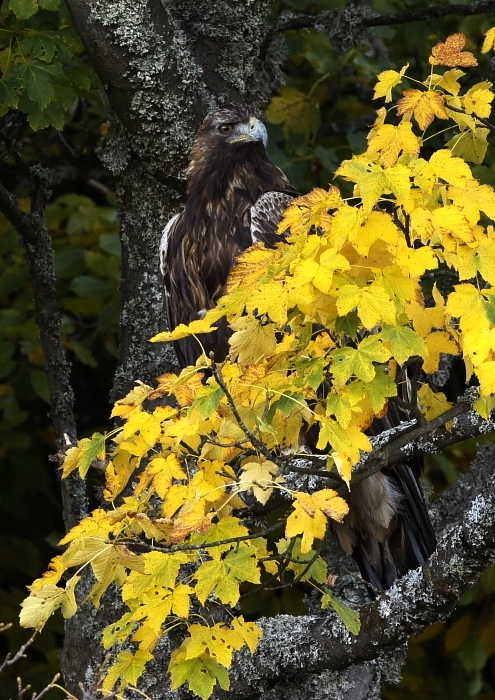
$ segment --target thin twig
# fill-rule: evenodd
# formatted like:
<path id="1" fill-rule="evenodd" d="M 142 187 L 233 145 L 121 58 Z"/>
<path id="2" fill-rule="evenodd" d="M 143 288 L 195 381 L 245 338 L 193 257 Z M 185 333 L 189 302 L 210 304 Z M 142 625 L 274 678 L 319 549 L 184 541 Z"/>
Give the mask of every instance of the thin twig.
<path id="1" fill-rule="evenodd" d="M 8 220 L 25 241 L 35 245 L 37 238 L 37 231 L 30 215 L 22 211 L 18 206 L 14 196 L 0 183 L 0 211 Z"/>
<path id="2" fill-rule="evenodd" d="M 248 429 L 239 413 L 232 397 L 227 387 L 220 370 L 213 359 L 211 359 L 211 367 L 214 377 L 224 393 L 226 397 L 227 401 L 236 421 L 241 429 L 254 447 L 270 461 L 275 461 L 277 464 L 277 459 L 255 435 Z"/>
<path id="3" fill-rule="evenodd" d="M 237 543 L 262 537 L 280 527 L 281 523 L 277 522 L 276 524 L 258 532 L 252 534 L 230 538 L 213 542 L 194 545 L 173 545 L 170 547 L 161 547 L 156 545 L 152 545 L 138 537 L 137 540 L 119 540 L 119 542 L 129 546 L 137 546 L 145 548 L 149 551 L 156 551 L 168 554 L 172 554 L 178 551 L 196 551 L 233 543 Z"/>
<path id="4" fill-rule="evenodd" d="M 8 653 L 3 662 L 0 666 L 0 674 L 6 668 L 11 665 L 15 663 L 22 658 L 24 658 L 26 649 L 32 644 L 39 631 L 40 630 L 36 629 L 31 636 L 19 649 L 14 655 Z"/>
<path id="5" fill-rule="evenodd" d="M 494 125 L 486 119 L 475 115 L 472 115 L 474 119 L 482 124 L 492 131 L 495 131 L 495 125 Z M 454 107 L 447 103 L 446 108 L 454 112 L 459 113 L 466 115 L 466 113 L 464 110 Z"/>

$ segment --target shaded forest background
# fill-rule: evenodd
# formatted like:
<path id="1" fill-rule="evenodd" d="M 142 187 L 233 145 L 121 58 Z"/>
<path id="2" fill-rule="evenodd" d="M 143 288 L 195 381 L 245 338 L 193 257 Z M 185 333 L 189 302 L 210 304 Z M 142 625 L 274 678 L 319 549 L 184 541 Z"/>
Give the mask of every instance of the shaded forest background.
<path id="1" fill-rule="evenodd" d="M 40 164 L 51 171 L 52 195 L 45 213 L 55 252 L 59 302 L 63 310 L 64 345 L 72 365 L 72 382 L 76 397 L 76 419 L 80 438 L 109 427 L 111 389 L 118 348 L 120 249 L 112 177 L 98 158 L 111 135 L 106 100 L 62 3 L 57 0 L 36 0 L 4 0 L 0 8 L 0 133 L 1 183 L 16 195 L 24 208 L 29 206 L 29 167 Z M 44 571 L 64 530 L 56 469 L 48 457 L 54 452 L 42 351 L 35 321 L 28 266 L 16 231 L 0 216 L 0 621 L 14 626 L 0 635 L 0 661 L 8 651 L 16 651 L 29 634 L 15 623 L 27 585 Z M 332 45 L 326 33 L 310 30 L 285 32 L 285 84 L 266 106 L 270 155 L 302 193 L 316 186 L 327 187 L 339 162 L 365 150 L 365 135 L 381 102 L 372 100 L 377 73 L 410 64 L 409 73 L 419 79 L 427 72 L 430 47 L 459 30 L 469 39 L 467 48 L 478 55 L 483 33 L 495 23 L 495 12 L 484 16 L 452 17 L 374 28 L 363 34 L 361 46 Z M 464 698 L 495 699 L 495 571 L 492 567 L 465 597 L 447 625 L 437 624 L 411 643 L 402 683 L 385 690 L 385 700 Z M 0 683 L 0 700 L 17 697 L 16 676 L 40 690 L 50 681 L 57 670 L 63 627 L 61 615 L 50 620 L 23 660 L 5 672 Z M 452 483 L 474 455 L 474 443 L 464 443 L 428 460 L 426 472 L 433 496 Z M 260 599 L 258 608 L 244 611 L 249 615 L 304 612 L 297 591 Z M 277 16 L 282 10 L 312 13 L 345 6 L 336 0 L 274 0 L 273 11 Z M 428 8 L 429 2 L 375 0 L 370 8 L 383 15 Z M 474 176 L 495 187 L 495 143 L 493 139 L 483 164 L 475 165 Z M 482 80 L 495 81 L 495 61 L 486 56 L 470 74 L 473 84 Z M 452 137 L 448 130 L 430 139 L 432 153 Z M 55 700 L 61 694 L 54 689 L 44 697 Z"/>

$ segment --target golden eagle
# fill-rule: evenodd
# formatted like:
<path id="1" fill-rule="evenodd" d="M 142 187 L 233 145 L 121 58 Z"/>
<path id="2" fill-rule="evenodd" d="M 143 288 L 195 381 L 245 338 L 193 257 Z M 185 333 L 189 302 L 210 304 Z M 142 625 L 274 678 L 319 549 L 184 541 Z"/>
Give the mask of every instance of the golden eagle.
<path id="1" fill-rule="evenodd" d="M 170 329 L 202 317 L 207 310 L 213 307 L 224 291 L 227 278 L 237 255 L 257 241 L 271 247 L 280 238 L 276 232 L 282 213 L 297 192 L 282 172 L 266 155 L 267 131 L 262 122 L 244 108 L 224 108 L 211 113 L 200 126 L 193 144 L 188 172 L 186 208 L 170 220 L 163 231 L 160 246 L 160 260 L 164 286 L 166 312 Z M 419 480 L 422 464 L 417 459 L 384 470 L 353 486 L 349 499 L 350 511 L 343 524 L 333 527 L 341 546 L 354 557 L 364 578 L 376 588 L 388 588 L 397 577 L 421 565 L 434 550 L 436 543 Z M 223 361 L 228 353 L 228 328 L 226 322 L 218 324 L 218 332 L 200 336 L 201 346 L 195 338 L 187 337 L 174 343 L 181 367 L 194 364 L 204 348 L 207 354 L 213 351 L 217 361 Z M 396 405 L 390 405 L 386 416 L 373 422 L 368 433 L 378 434 L 408 418 Z"/>

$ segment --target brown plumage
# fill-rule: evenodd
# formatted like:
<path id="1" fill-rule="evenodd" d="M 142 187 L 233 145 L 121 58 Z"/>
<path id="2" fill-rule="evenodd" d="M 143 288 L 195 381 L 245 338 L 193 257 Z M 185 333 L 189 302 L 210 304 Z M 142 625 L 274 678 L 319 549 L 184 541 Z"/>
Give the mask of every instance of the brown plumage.
<path id="1" fill-rule="evenodd" d="M 188 170 L 187 199 L 184 211 L 171 219 L 164 230 L 160 246 L 160 257 L 164 286 L 167 317 L 171 329 L 199 318 L 214 305 L 225 289 L 226 280 L 238 254 L 258 240 L 271 247 L 281 237 L 275 232 L 283 211 L 297 192 L 281 171 L 266 155 L 266 129 L 258 119 L 242 108 L 219 109 L 209 115 L 200 127 L 195 139 Z M 436 545 L 419 481 L 421 466 L 417 459 L 380 472 L 354 486 L 349 498 L 350 511 L 343 525 L 335 526 L 335 533 L 343 548 L 355 558 L 365 579 L 377 588 L 388 588 L 398 576 L 421 565 L 434 550 Z M 227 355 L 229 331 L 226 323 L 219 322 L 217 332 L 200 336 L 200 344 L 192 337 L 175 342 L 179 362 L 182 367 L 195 363 L 203 348 L 207 354 L 213 350 L 216 361 L 223 361 Z M 409 417 L 391 404 L 387 416 L 374 421 L 368 432 L 376 435 Z"/>
<path id="2" fill-rule="evenodd" d="M 171 328 L 196 319 L 213 306 L 223 292 L 227 277 L 234 264 L 235 257 L 257 240 L 272 246 L 277 238 L 276 227 L 281 213 L 296 191 L 279 168 L 269 159 L 265 151 L 266 129 L 260 121 L 243 109 L 220 109 L 209 115 L 201 125 L 195 138 L 188 170 L 187 199 L 185 210 L 167 224 L 162 237 L 160 253 L 168 318 Z M 217 360 L 224 360 L 228 350 L 226 324 L 219 324 L 219 331 L 199 337 L 206 353 L 213 351 Z M 192 337 L 175 343 L 179 361 L 183 365 L 194 364 L 201 351 L 199 343 Z M 271 213 L 263 217 L 264 208 L 269 208 Z M 259 221 L 254 234 L 253 219 Z"/>

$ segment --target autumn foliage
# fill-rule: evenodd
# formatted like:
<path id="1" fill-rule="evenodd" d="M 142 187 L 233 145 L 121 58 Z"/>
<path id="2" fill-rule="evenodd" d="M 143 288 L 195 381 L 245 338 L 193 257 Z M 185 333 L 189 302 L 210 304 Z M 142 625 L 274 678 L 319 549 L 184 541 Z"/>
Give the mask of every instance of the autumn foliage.
<path id="1" fill-rule="evenodd" d="M 423 378 L 437 370 L 443 355 L 459 356 L 480 387 L 474 407 L 485 418 L 495 404 L 495 230 L 487 221 L 495 218 L 495 191 L 474 178 L 469 163 L 482 163 L 490 127 L 486 125 L 494 95 L 486 81 L 462 92 L 463 69 L 478 65 L 460 33 L 432 48 L 431 72 L 422 84 L 408 78 L 407 68 L 380 73 L 374 94 L 389 103 L 398 86 L 403 92 L 395 107 L 380 109 L 368 137 L 368 149 L 341 164 L 335 174 L 353 188 L 347 197 L 334 185 L 300 197 L 287 209 L 280 225 L 280 244 L 269 250 L 258 243 L 241 255 L 229 279 L 227 294 L 204 318 L 151 339 L 157 343 L 215 330 L 215 321 L 226 315 L 233 331 L 228 359 L 219 366 L 203 354 L 196 366 L 159 377 L 155 388 L 140 383 L 112 409 L 119 426 L 106 436 L 96 434 L 68 450 L 62 476 L 77 470 L 83 479 L 95 460 L 106 465 L 103 496 L 109 507 L 96 510 L 66 535 L 64 553 L 54 558 L 49 571 L 32 585 L 20 616 L 23 626 L 40 626 L 59 607 L 66 618 L 76 613 L 75 591 L 83 568 L 90 566 L 95 580 L 88 598 L 97 606 L 110 583 L 119 587 L 126 612 L 103 632 L 103 647 L 118 651 L 102 687 L 136 685 L 159 639 L 175 626 L 184 627 L 184 640 L 171 656 L 169 668 L 172 689 L 186 682 L 194 693 L 207 699 L 217 682 L 225 690 L 233 652 L 245 646 L 253 653 L 262 634 L 257 624 L 245 621 L 237 606 L 241 596 L 261 585 L 271 589 L 288 581 L 304 582 L 320 591 L 322 607 L 334 606 L 350 633 L 359 633 L 359 618 L 331 595 L 327 565 L 318 553 L 330 519 L 341 521 L 347 513 L 345 490 L 322 489 L 309 493 L 289 488 L 287 477 L 299 452 L 300 432 L 315 427 L 318 449 L 328 455 L 319 467 L 336 471 L 349 486 L 354 465 L 374 448 L 365 430 L 400 394 L 401 368 L 409 363 L 422 364 Z M 425 380 L 418 383 L 413 409 L 424 422 L 445 414 L 452 405 Z M 428 127 L 453 134 L 443 148 L 426 157 Z M 275 524 L 260 525 L 275 505 L 281 514 Z M 482 51 L 492 48 L 495 30 L 488 31 Z M 228 609 L 221 622 L 214 622 L 211 612 Z M 64 587 L 59 580 L 69 569 L 71 574 Z"/>

